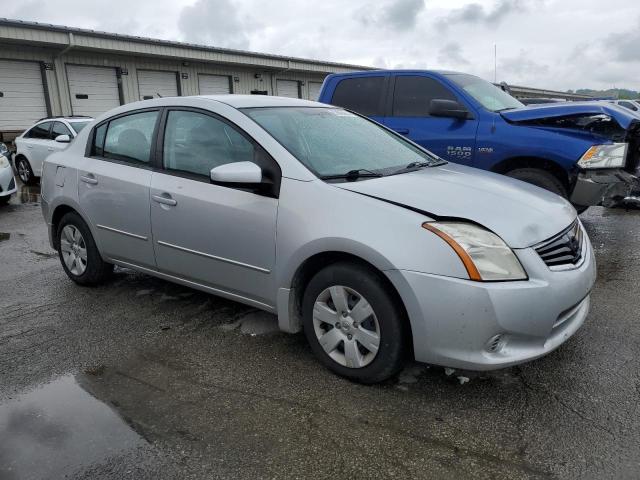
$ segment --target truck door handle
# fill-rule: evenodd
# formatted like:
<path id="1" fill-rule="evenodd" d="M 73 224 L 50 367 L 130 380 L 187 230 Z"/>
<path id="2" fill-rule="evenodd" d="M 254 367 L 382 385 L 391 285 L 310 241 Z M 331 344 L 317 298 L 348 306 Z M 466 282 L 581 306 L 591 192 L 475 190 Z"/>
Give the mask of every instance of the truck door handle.
<path id="1" fill-rule="evenodd" d="M 177 205 L 177 201 L 171 197 L 168 193 L 164 193 L 160 195 L 152 195 L 152 199 L 158 203 L 170 206 L 175 206 Z"/>
<path id="2" fill-rule="evenodd" d="M 80 176 L 80 180 L 88 184 L 93 185 L 99 184 L 98 183 L 98 181 L 93 174 L 90 173 L 85 176 Z"/>
<path id="3" fill-rule="evenodd" d="M 409 134 L 409 129 L 404 128 L 400 128 L 398 129 L 394 129 L 394 131 L 400 134 L 404 135 Z"/>

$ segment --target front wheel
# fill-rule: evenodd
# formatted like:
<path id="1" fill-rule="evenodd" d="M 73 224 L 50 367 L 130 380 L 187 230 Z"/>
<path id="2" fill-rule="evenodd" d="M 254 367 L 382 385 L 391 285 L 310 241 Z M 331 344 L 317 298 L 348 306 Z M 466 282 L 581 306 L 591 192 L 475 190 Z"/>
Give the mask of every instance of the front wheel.
<path id="1" fill-rule="evenodd" d="M 362 266 L 346 263 L 337 263 L 324 268 L 311 279 L 305 291 L 303 301 L 303 324 L 306 337 L 317 358 L 333 372 L 356 381 L 369 384 L 384 381 L 398 372 L 405 362 L 409 335 L 404 311 L 395 298 L 388 293 L 389 288 L 378 273 Z"/>
<path id="2" fill-rule="evenodd" d="M 534 168 L 523 168 L 510 171 L 505 174 L 507 176 L 529 183 L 561 196 L 566 199 L 568 198 L 568 193 L 563 183 L 554 175 L 546 171 Z"/>
<path id="3" fill-rule="evenodd" d="M 1 196 L 0 199 L 0 205 L 7 205 L 10 200 L 11 195 L 7 195 L 5 196 Z"/>
<path id="4" fill-rule="evenodd" d="M 69 212 L 62 217 L 57 229 L 57 240 L 59 256 L 63 267 L 69 278 L 77 284 L 91 286 L 101 284 L 113 273 L 113 265 L 103 261 L 90 231 L 83 219 L 76 212 Z"/>

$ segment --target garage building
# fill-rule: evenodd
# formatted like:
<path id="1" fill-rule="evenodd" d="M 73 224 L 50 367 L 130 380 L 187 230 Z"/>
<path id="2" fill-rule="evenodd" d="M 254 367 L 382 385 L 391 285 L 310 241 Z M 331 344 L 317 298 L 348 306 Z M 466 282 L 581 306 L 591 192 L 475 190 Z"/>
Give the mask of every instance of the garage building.
<path id="1" fill-rule="evenodd" d="M 76 115 L 96 116 L 110 109 L 126 103 L 157 97 L 206 94 L 252 94 L 275 95 L 316 100 L 326 74 L 368 69 L 360 66 L 226 49 L 30 22 L 0 19 L 0 140 L 9 141 L 34 122 L 45 116 Z"/>

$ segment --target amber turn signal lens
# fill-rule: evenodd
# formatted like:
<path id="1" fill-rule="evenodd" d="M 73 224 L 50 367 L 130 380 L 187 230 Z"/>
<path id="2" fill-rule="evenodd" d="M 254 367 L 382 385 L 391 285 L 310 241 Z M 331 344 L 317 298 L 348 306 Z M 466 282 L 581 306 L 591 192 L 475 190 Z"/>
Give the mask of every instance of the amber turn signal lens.
<path id="1" fill-rule="evenodd" d="M 478 281 L 482 281 L 481 275 L 470 256 L 466 252 L 463 247 L 458 244 L 452 237 L 427 222 L 424 222 L 422 227 L 434 233 L 442 239 L 454 250 L 461 260 L 471 280 Z"/>

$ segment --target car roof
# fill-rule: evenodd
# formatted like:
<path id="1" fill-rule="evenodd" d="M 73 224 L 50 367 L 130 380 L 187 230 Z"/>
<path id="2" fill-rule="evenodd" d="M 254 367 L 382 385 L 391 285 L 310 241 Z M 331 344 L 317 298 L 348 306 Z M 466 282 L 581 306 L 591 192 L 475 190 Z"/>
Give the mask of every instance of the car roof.
<path id="1" fill-rule="evenodd" d="M 229 94 L 227 95 L 208 95 L 198 96 L 195 98 L 200 98 L 217 101 L 228 105 L 236 109 L 245 108 L 274 107 L 331 107 L 328 105 L 317 102 L 293 98 L 262 95 L 247 95 Z"/>

